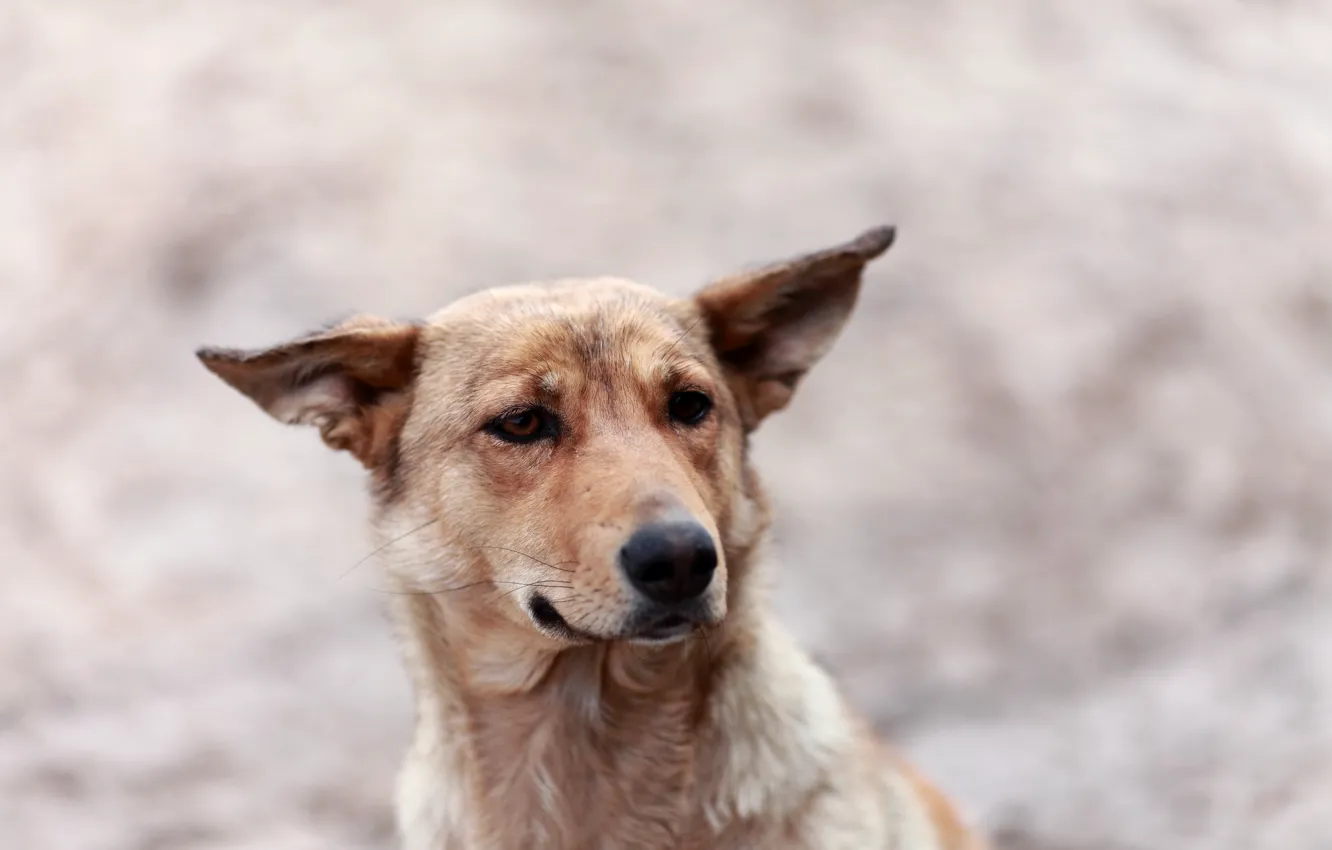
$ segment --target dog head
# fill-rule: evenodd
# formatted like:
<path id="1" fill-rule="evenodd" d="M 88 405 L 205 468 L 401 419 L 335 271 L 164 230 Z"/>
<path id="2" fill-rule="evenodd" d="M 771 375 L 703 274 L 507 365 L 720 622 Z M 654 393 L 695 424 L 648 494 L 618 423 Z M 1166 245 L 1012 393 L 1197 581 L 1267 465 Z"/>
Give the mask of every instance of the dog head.
<path id="1" fill-rule="evenodd" d="M 745 462 L 745 437 L 769 414 L 784 407 L 801 378 L 832 344 L 856 301 L 864 265 L 890 247 L 894 232 L 884 227 L 840 246 L 720 280 L 687 300 L 675 300 L 637 283 L 604 279 L 499 288 L 466 297 L 418 324 L 363 318 L 263 351 L 204 349 L 198 355 L 208 368 L 282 422 L 317 425 L 327 445 L 353 453 L 372 473 L 379 525 L 386 537 L 411 537 L 410 555 L 386 559 L 401 585 L 413 592 L 473 598 L 509 630 L 555 645 L 608 641 L 669 642 L 726 616 L 729 562 L 752 546 L 762 530 L 752 502 L 756 495 Z"/>

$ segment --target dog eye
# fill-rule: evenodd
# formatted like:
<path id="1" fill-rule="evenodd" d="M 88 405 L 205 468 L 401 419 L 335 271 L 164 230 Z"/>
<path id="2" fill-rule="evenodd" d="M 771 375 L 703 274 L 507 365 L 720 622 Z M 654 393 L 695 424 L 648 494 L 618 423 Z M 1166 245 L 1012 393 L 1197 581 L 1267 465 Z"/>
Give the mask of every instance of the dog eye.
<path id="1" fill-rule="evenodd" d="M 685 425 L 695 425 L 701 422 L 712 408 L 712 400 L 705 394 L 695 391 L 684 391 L 672 394 L 668 406 L 668 411 L 670 418 Z"/>
<path id="2" fill-rule="evenodd" d="M 555 416 L 541 407 L 530 407 L 510 411 L 491 422 L 485 430 L 504 441 L 515 443 L 528 443 L 556 435 Z"/>

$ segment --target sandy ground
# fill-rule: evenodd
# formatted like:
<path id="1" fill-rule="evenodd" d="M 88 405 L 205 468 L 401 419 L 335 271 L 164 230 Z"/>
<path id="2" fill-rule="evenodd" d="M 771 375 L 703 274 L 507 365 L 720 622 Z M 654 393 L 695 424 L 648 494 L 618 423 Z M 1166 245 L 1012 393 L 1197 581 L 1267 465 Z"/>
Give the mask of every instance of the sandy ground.
<path id="1" fill-rule="evenodd" d="M 834 242 L 884 220 L 901 225 L 899 247 L 873 271 L 858 319 L 788 413 L 763 428 L 757 450 L 779 510 L 780 610 L 862 706 L 1009 848 L 1028 850 L 1312 850 L 1332 847 L 1332 248 L 1332 7 L 1314 2 L 881 2 L 613 3 L 54 0 L 8 0 L 0 11 L 0 847 L 27 850 L 390 848 L 389 784 L 409 723 L 408 693 L 380 614 L 373 569 L 338 578 L 367 551 L 358 469 L 305 432 L 277 427 L 192 361 L 196 345 L 270 343 L 356 309 L 412 317 L 487 284 L 595 272 L 632 276 L 681 294 L 719 272 Z"/>

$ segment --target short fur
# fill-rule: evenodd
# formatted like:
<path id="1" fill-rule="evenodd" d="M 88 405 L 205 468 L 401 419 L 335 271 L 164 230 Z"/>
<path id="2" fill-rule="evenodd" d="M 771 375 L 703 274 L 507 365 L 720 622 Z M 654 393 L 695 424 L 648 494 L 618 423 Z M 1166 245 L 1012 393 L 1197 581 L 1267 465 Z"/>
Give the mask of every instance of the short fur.
<path id="1" fill-rule="evenodd" d="M 407 850 L 506 848 L 736 848 L 954 850 L 979 847 L 941 795 L 888 753 L 769 613 L 762 586 L 762 550 L 770 512 L 748 456 L 748 436 L 767 415 L 785 406 L 800 379 L 830 346 L 855 304 L 864 265 L 890 247 L 894 231 L 882 227 L 841 246 L 718 281 L 688 300 L 675 300 L 630 281 L 595 279 L 493 289 L 462 299 L 419 324 L 364 318 L 265 351 L 201 350 L 203 364 L 283 422 L 317 425 L 328 445 L 354 454 L 372 474 L 375 524 L 417 706 L 416 734 L 400 776 L 397 799 L 402 842 Z M 617 565 L 617 552 L 635 527 L 666 515 L 691 517 L 708 530 L 720 553 L 716 574 L 693 614 L 690 640 L 654 640 L 643 631 L 641 602 Z M 496 436 L 494 423 L 508 412 L 540 406 L 559 423 L 558 435 L 517 446 Z M 683 424 L 667 414 L 673 392 L 707 394 L 714 406 L 699 424 Z"/>

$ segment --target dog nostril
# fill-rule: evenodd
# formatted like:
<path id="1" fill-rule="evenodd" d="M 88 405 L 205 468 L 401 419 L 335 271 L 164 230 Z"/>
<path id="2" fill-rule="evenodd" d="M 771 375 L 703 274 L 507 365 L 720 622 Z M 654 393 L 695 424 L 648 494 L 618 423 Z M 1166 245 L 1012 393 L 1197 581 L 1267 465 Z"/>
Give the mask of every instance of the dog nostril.
<path id="1" fill-rule="evenodd" d="M 678 604 L 696 598 L 707 589 L 717 565 L 718 555 L 710 534 L 696 521 L 649 524 L 638 529 L 620 551 L 621 565 L 633 586 L 650 599 L 663 604 Z"/>
<path id="2" fill-rule="evenodd" d="M 692 573 L 697 576 L 708 575 L 715 571 L 717 564 L 717 555 L 715 547 L 709 538 L 707 546 L 698 549 L 695 554 L 691 568 Z"/>

